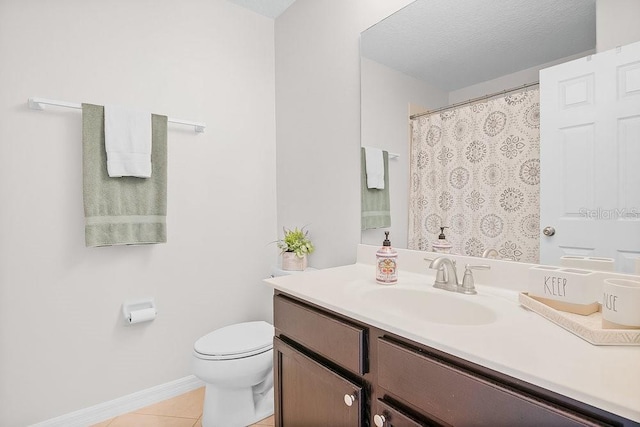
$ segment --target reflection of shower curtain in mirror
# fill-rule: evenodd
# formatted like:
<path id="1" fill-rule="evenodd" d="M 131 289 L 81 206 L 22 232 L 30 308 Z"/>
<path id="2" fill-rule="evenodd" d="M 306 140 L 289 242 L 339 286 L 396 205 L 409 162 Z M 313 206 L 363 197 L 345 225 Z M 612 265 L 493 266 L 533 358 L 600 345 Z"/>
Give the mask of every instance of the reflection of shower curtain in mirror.
<path id="1" fill-rule="evenodd" d="M 496 249 L 501 257 L 526 262 L 537 262 L 539 258 L 539 190 L 540 172 L 539 149 L 539 90 L 535 89 L 512 93 L 483 102 L 412 119 L 411 169 L 411 182 L 409 202 L 409 249 L 431 250 L 431 245 L 438 236 L 440 226 L 450 226 L 446 231 L 447 239 L 453 246 L 452 253 L 480 256 L 485 249 Z"/>

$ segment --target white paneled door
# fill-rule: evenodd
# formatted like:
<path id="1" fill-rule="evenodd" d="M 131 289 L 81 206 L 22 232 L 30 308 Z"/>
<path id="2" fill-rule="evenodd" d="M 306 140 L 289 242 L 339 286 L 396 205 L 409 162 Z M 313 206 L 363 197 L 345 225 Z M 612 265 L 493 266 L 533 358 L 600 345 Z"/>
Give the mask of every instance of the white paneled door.
<path id="1" fill-rule="evenodd" d="M 582 255 L 614 258 L 617 271 L 633 273 L 635 269 L 635 259 L 640 256 L 640 42 L 544 69 L 540 73 L 540 96 L 541 132 L 540 152 L 541 168 L 541 220 L 540 263 L 558 265 L 562 255 Z"/>

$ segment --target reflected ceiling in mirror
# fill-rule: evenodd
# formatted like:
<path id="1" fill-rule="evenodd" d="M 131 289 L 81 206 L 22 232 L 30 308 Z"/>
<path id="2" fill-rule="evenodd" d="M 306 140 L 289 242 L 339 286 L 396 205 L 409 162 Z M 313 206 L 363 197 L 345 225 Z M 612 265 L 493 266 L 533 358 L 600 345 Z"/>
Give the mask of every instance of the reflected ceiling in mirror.
<path id="1" fill-rule="evenodd" d="M 550 62 L 596 48 L 596 0 L 454 0 L 419 0 L 414 2 L 362 33 L 361 46 L 363 56 L 446 91 L 452 91 L 541 64 Z"/>

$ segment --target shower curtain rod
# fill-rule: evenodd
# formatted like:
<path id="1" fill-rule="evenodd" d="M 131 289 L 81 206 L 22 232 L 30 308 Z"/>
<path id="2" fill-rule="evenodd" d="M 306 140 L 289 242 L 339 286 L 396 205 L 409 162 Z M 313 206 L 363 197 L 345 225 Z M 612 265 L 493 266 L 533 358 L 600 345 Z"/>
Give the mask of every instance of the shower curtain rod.
<path id="1" fill-rule="evenodd" d="M 532 82 L 512 88 L 475 98 L 471 99 L 433 110 L 430 110 L 425 112 L 412 115 L 410 117 L 411 120 L 420 117 L 456 108 L 465 105 L 470 104 L 506 94 L 512 92 L 526 89 L 533 86 L 539 85 L 539 82 Z"/>
<path id="2" fill-rule="evenodd" d="M 82 109 L 82 104 L 65 101 L 53 100 L 49 99 L 32 97 L 28 99 L 28 104 L 31 109 L 38 110 L 44 110 L 44 106 L 49 105 L 68 108 L 78 109 Z M 168 118 L 168 122 L 182 125 L 193 126 L 196 133 L 203 133 L 205 129 L 206 125 L 203 123 L 199 123 L 180 119 L 172 118 Z"/>

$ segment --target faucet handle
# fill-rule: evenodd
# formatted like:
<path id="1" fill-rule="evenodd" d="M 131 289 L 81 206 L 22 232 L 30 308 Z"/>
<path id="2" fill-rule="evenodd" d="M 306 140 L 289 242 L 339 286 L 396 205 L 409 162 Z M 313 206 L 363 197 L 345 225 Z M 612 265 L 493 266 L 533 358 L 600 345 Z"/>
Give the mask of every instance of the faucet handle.
<path id="1" fill-rule="evenodd" d="M 491 268 L 489 265 L 481 264 L 483 265 L 471 265 L 467 264 L 465 267 L 465 272 L 463 278 L 461 289 L 461 292 L 465 294 L 477 294 L 477 291 L 475 289 L 474 279 L 472 273 L 472 269 L 479 270 L 487 270 Z"/>
<path id="2" fill-rule="evenodd" d="M 465 269 L 469 270 L 473 269 L 478 270 L 488 270 L 492 267 L 491 266 L 486 264 L 474 265 L 466 264 L 465 267 Z"/>

